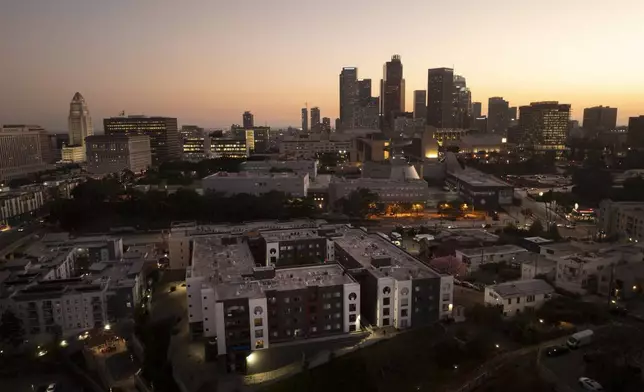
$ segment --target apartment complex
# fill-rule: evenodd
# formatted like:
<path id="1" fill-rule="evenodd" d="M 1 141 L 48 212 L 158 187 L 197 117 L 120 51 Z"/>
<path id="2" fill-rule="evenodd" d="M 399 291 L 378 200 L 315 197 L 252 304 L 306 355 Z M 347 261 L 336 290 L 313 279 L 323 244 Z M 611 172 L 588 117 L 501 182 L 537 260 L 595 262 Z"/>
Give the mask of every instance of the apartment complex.
<path id="1" fill-rule="evenodd" d="M 46 199 L 45 189 L 39 188 L 37 189 L 12 191 L 0 193 L 0 222 L 7 224 L 14 218 L 18 219 L 42 208 Z"/>
<path id="2" fill-rule="evenodd" d="M 270 173 L 254 172 L 242 172 L 236 173 L 222 172 L 218 172 L 202 179 L 202 186 L 204 190 L 212 190 L 225 193 L 227 195 L 244 194 L 258 195 L 274 191 L 282 192 L 288 194 L 298 197 L 306 197 L 309 185 L 309 177 L 307 173 L 303 175 L 287 172 Z"/>
<path id="3" fill-rule="evenodd" d="M 87 167 L 89 172 L 96 174 L 101 174 L 116 173 L 125 170 L 129 170 L 135 173 L 139 173 L 149 168 L 152 164 L 152 159 L 150 143 L 150 137 L 143 135 L 98 135 L 90 136 L 86 138 L 85 146 L 87 151 Z"/>
<path id="4" fill-rule="evenodd" d="M 150 137 L 150 145 L 153 165 L 158 166 L 162 163 L 168 161 L 181 159 L 181 152 L 182 148 L 176 118 L 164 117 L 151 117 L 139 115 L 133 116 L 129 116 L 113 117 L 104 119 L 104 127 L 105 135 L 144 135 Z"/>
<path id="5" fill-rule="evenodd" d="M 505 262 L 505 263 L 518 264 L 530 259 L 530 253 L 524 248 L 514 245 L 507 244 L 509 245 L 504 245 L 485 247 L 462 249 L 457 249 L 455 252 L 456 258 L 467 265 L 470 271 L 474 271 L 478 269 L 481 264 Z"/>

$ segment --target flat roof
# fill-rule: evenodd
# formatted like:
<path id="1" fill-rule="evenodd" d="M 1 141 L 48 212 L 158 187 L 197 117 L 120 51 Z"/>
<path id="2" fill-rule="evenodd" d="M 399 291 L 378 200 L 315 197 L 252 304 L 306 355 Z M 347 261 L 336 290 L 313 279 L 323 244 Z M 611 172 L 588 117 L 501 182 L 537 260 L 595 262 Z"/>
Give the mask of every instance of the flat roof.
<path id="1" fill-rule="evenodd" d="M 545 281 L 540 279 L 532 279 L 526 280 L 512 281 L 490 286 L 487 286 L 503 298 L 519 297 L 523 296 L 550 293 L 554 292 L 554 288 Z"/>
<path id="2" fill-rule="evenodd" d="M 524 238 L 524 240 L 537 244 L 544 244 L 551 243 L 554 241 L 540 237 L 536 236 L 538 237 L 528 237 Z"/>
<path id="3" fill-rule="evenodd" d="M 279 242 L 284 241 L 292 241 L 304 239 L 311 239 L 322 238 L 319 234 L 317 229 L 310 229 L 295 229 L 263 231 L 261 232 L 261 236 L 265 239 L 267 243 Z"/>
<path id="4" fill-rule="evenodd" d="M 507 187 L 512 188 L 514 187 L 510 184 L 501 180 L 496 177 L 479 171 L 475 169 L 467 168 L 461 171 L 451 171 L 448 173 L 455 177 L 459 180 L 473 186 L 486 186 Z"/>
<path id="5" fill-rule="evenodd" d="M 526 249 L 515 245 L 507 244 L 509 245 L 500 245 L 494 246 L 473 248 L 467 249 L 458 249 L 457 251 L 467 256 L 480 256 L 484 254 L 503 254 L 520 253 L 529 252 Z"/>
<path id="6" fill-rule="evenodd" d="M 276 269 L 274 278 L 254 278 L 253 269 L 260 265 L 254 260 L 247 243 L 240 238 L 240 242 L 229 244 L 222 244 L 222 236 L 211 236 L 195 239 L 193 247 L 192 277 L 205 277 L 204 284 L 213 288 L 216 293 L 217 300 L 222 300 L 238 298 L 260 298 L 266 296 L 265 292 L 270 290 L 287 291 L 313 286 L 332 286 L 355 282 L 352 277 L 345 273 L 342 267 L 335 263 L 311 265 Z"/>
<path id="7" fill-rule="evenodd" d="M 381 277 L 390 276 L 397 280 L 405 280 L 423 278 L 441 277 L 441 275 L 427 266 L 419 260 L 399 248 L 390 242 L 375 234 L 369 234 L 362 230 L 345 227 L 340 230 L 341 236 L 334 238 L 334 242 L 337 244 L 372 274 L 377 277 Z M 372 257 L 391 257 L 391 265 L 378 268 L 372 265 Z"/>
<path id="8" fill-rule="evenodd" d="M 230 179 L 234 179 L 271 178 L 300 178 L 308 174 L 307 173 L 283 172 L 275 172 L 251 171 L 246 171 L 242 172 L 219 172 L 215 173 L 203 178 L 202 181 L 204 180 L 216 178 Z"/>
<path id="9" fill-rule="evenodd" d="M 494 242 L 498 241 L 499 237 L 482 229 L 477 229 L 457 228 L 455 229 L 448 229 L 442 230 L 437 234 L 435 236 L 435 240 L 439 242 L 447 240 L 454 240 L 463 242 L 470 241 L 481 241 Z M 427 226 L 431 226 L 431 222 Z"/>
<path id="10" fill-rule="evenodd" d="M 325 220 L 300 219 L 302 220 L 283 221 L 285 222 L 275 221 L 259 221 L 230 224 L 206 225 L 185 225 L 178 227 L 173 227 L 171 232 L 184 231 L 189 235 L 220 234 L 243 234 L 254 231 L 279 230 L 292 229 L 317 228 L 327 223 Z"/>

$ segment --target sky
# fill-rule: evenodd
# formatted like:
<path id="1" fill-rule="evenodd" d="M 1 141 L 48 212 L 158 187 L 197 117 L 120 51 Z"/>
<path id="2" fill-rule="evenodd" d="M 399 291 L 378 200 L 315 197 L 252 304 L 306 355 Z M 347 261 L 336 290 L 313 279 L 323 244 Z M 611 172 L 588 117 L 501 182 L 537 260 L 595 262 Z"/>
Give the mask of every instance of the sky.
<path id="1" fill-rule="evenodd" d="M 245 109 L 253 112 L 256 124 L 278 127 L 300 124 L 300 109 L 305 106 L 319 106 L 323 117 L 337 118 L 339 110 L 339 74 L 343 66 L 358 66 L 359 78 L 372 78 L 376 97 L 384 63 L 397 53 L 403 61 L 407 110 L 412 111 L 413 90 L 426 89 L 428 68 L 451 67 L 466 78 L 474 101 L 482 101 L 485 113 L 489 96 L 502 96 L 514 107 L 535 101 L 554 100 L 572 104 L 573 118 L 580 119 L 586 106 L 607 105 L 618 108 L 618 124 L 626 124 L 629 116 L 644 115 L 644 0 L 441 0 L 230 0 L 1 0 L 0 15 L 0 123 L 35 123 L 53 131 L 66 131 L 69 102 L 77 90 L 86 98 L 96 129 L 102 129 L 102 119 L 119 113 L 176 116 L 181 124 L 196 124 L 207 128 L 226 127 L 239 122 Z"/>

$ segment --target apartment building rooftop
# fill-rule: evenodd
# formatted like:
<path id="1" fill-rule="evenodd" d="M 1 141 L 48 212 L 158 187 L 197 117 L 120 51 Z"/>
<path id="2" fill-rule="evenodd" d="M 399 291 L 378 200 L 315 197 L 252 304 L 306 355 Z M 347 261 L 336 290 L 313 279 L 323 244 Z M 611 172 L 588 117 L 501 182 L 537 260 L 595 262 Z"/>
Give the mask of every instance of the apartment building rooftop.
<path id="1" fill-rule="evenodd" d="M 503 181 L 494 176 L 487 174 L 471 168 L 467 168 L 461 171 L 453 171 L 449 173 L 461 181 L 462 181 L 473 186 L 504 187 L 513 187 L 508 183 Z"/>
<path id="2" fill-rule="evenodd" d="M 214 289 L 218 300 L 237 298 L 258 298 L 265 297 L 266 290 L 291 290 L 313 286 L 327 286 L 355 282 L 338 264 L 329 264 L 311 265 L 279 269 L 257 265 L 246 242 L 225 244 L 222 237 L 211 236 L 194 240 L 192 269 L 187 277 L 201 277 L 205 278 L 204 284 L 208 285 Z"/>
<path id="3" fill-rule="evenodd" d="M 188 235 L 223 234 L 227 234 L 240 235 L 251 232 L 256 232 L 274 230 L 303 229 L 312 228 L 317 228 L 328 223 L 324 220 L 300 219 L 302 220 L 283 221 L 285 222 L 275 221 L 259 221 L 229 224 L 207 225 L 198 225 L 194 222 L 184 222 L 172 223 L 171 228 L 171 233 L 184 232 Z"/>
<path id="4" fill-rule="evenodd" d="M 532 279 L 528 280 L 511 281 L 491 286 L 489 287 L 503 298 L 523 297 L 521 296 L 545 294 L 554 292 L 554 288 L 545 281 L 540 279 Z"/>
<path id="5" fill-rule="evenodd" d="M 369 234 L 362 230 L 345 227 L 341 232 L 343 235 L 334 239 L 335 243 L 347 252 L 358 262 L 371 273 L 378 277 L 390 276 L 397 280 L 405 280 L 417 278 L 423 278 L 440 277 L 439 273 L 433 270 L 414 257 L 397 247 L 390 242 L 375 234 Z"/>
<path id="6" fill-rule="evenodd" d="M 290 230 L 261 231 L 261 235 L 266 241 L 268 243 L 280 242 L 285 241 L 292 241 L 304 239 L 311 239 L 322 238 L 319 234 L 317 229 L 292 229 Z"/>
<path id="7" fill-rule="evenodd" d="M 59 298 L 66 294 L 94 292 L 106 289 L 106 283 L 90 283 L 80 278 L 72 278 L 70 279 L 45 280 L 21 289 L 13 296 L 14 300 L 20 301 L 25 300 L 37 300 L 44 299 Z"/>
<path id="8" fill-rule="evenodd" d="M 458 250 L 461 253 L 467 256 L 475 257 L 476 256 L 480 256 L 486 254 L 507 254 L 528 252 L 526 249 L 515 245 L 507 244 L 509 245 L 502 245 L 483 247 L 474 248 Z"/>

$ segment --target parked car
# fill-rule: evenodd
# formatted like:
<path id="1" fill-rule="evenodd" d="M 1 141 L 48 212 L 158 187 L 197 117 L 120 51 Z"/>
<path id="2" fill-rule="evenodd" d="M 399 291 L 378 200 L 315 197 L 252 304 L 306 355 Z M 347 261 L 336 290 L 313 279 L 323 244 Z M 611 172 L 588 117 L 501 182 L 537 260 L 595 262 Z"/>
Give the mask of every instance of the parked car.
<path id="1" fill-rule="evenodd" d="M 579 378 L 579 384 L 582 388 L 583 389 L 587 391 L 602 391 L 604 390 L 602 386 L 596 381 L 586 377 L 583 377 Z"/>
<path id="2" fill-rule="evenodd" d="M 555 357 L 559 356 L 564 355 L 570 351 L 571 350 L 567 347 L 562 345 L 558 345 L 554 346 L 551 346 L 547 348 L 546 349 L 546 355 L 550 357 Z"/>

